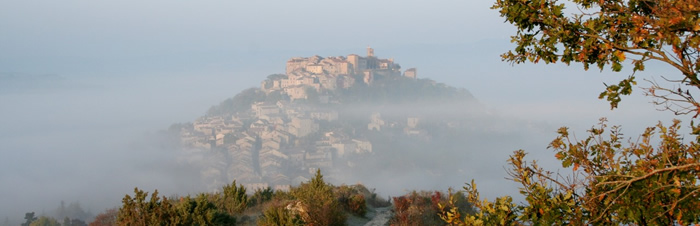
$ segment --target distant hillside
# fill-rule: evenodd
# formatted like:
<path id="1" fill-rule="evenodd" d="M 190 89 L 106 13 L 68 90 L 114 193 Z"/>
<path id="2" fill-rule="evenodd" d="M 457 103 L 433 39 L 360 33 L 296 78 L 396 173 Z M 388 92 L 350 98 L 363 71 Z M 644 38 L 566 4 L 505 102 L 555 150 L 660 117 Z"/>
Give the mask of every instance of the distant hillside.
<path id="1" fill-rule="evenodd" d="M 216 189 L 234 180 L 251 189 L 271 187 L 282 191 L 309 179 L 316 169 L 322 169 L 331 182 L 358 181 L 371 181 L 378 172 L 400 174 L 430 174 L 437 178 L 458 170 L 461 160 L 468 156 L 466 149 L 472 149 L 473 144 L 485 140 L 484 136 L 489 134 L 483 119 L 484 113 L 468 90 L 452 87 L 427 79 L 417 77 L 417 70 L 413 68 L 402 72 L 400 66 L 391 59 L 381 59 L 374 56 L 372 49 L 368 49 L 366 58 L 351 54 L 346 57 L 328 57 L 291 58 L 287 63 L 286 73 L 269 75 L 259 87 L 247 89 L 209 109 L 206 115 L 189 124 L 181 124 L 170 128 L 178 137 L 180 150 L 178 158 L 182 164 L 199 171 L 198 178 L 210 189 Z"/>
<path id="2" fill-rule="evenodd" d="M 425 101 L 445 100 L 458 101 L 474 101 L 473 96 L 466 90 L 448 86 L 429 79 L 412 79 L 404 77 L 388 77 L 377 79 L 374 84 L 369 85 L 365 84 L 360 84 L 353 86 L 346 90 L 342 90 L 339 94 L 337 94 L 342 103 L 352 103 L 356 102 L 367 103 L 382 103 L 386 104 L 405 103 Z"/>
<path id="3" fill-rule="evenodd" d="M 312 93 L 308 99 L 297 100 L 298 103 L 307 103 L 320 104 L 319 96 L 325 96 L 332 100 L 337 100 L 336 104 L 342 104 L 346 105 L 359 103 L 366 104 L 396 104 L 437 101 L 474 102 L 476 101 L 472 95 L 466 89 L 453 87 L 427 79 L 414 79 L 396 76 L 383 78 L 376 80 L 374 84 L 370 85 L 362 83 L 356 84 L 346 89 L 331 91 L 326 91 L 319 93 Z M 232 97 L 225 100 L 218 105 L 211 107 L 207 112 L 207 116 L 218 116 L 237 113 L 248 110 L 254 103 L 258 102 L 275 103 L 279 101 L 290 101 L 290 97 L 279 91 L 275 91 L 267 93 L 258 88 L 249 88 Z M 275 74 L 267 77 L 279 76 Z"/>

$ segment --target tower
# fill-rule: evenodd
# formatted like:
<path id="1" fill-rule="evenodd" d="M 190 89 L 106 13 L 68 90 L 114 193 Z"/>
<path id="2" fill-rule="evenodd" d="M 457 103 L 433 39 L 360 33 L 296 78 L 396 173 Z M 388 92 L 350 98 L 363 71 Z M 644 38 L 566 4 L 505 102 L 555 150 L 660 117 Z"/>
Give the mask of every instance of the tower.
<path id="1" fill-rule="evenodd" d="M 367 50 L 367 57 L 373 57 L 374 55 L 374 50 L 370 47 L 368 45 Z"/>

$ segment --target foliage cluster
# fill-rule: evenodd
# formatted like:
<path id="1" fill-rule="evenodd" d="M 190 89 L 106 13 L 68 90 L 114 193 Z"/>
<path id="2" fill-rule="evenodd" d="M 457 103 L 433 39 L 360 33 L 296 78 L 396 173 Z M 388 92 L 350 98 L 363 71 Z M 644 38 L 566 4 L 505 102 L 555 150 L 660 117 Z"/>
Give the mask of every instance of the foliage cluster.
<path id="1" fill-rule="evenodd" d="M 37 219 L 33 221 L 28 225 L 31 226 L 61 226 L 61 224 L 55 219 L 51 217 L 43 216 L 42 216 Z"/>
<path id="2" fill-rule="evenodd" d="M 458 225 L 529 224 L 557 225 L 582 223 L 589 224 L 687 225 L 700 222 L 700 183 L 700 165 L 697 161 L 700 154 L 700 144 L 696 141 L 684 144 L 679 131 L 681 122 L 676 120 L 672 126 L 666 127 L 660 123 L 655 127 L 648 128 L 638 141 L 624 145 L 624 139 L 618 127 L 607 128 L 605 120 L 601 120 L 600 125 L 589 130 L 589 137 L 581 141 L 572 141 L 567 128 L 559 129 L 559 136 L 549 144 L 564 167 L 572 169 L 573 177 L 563 178 L 539 167 L 536 162 L 528 163 L 524 160 L 525 152 L 521 150 L 515 152 L 508 162 L 513 167 L 509 172 L 513 180 L 521 184 L 521 192 L 526 198 L 526 204 L 515 205 L 510 197 L 501 197 L 492 202 L 481 200 L 475 183 L 466 186 L 469 201 L 480 211 L 476 214 L 460 218 L 461 214 L 453 212 L 459 208 L 447 208 L 442 217 L 449 223 Z M 658 131 L 660 142 L 655 148 L 651 140 Z"/>
<path id="3" fill-rule="evenodd" d="M 339 201 L 337 200 L 333 191 L 333 186 L 325 182 L 322 175 L 318 169 L 315 176 L 308 183 L 303 183 L 299 186 L 291 190 L 292 195 L 298 202 L 303 210 L 301 216 L 305 223 L 309 225 L 345 225 L 346 216 Z"/>
<path id="4" fill-rule="evenodd" d="M 479 212 L 461 217 L 457 207 L 447 206 L 440 215 L 447 223 L 458 225 L 560 225 L 568 224 L 613 225 L 692 225 L 700 223 L 700 160 L 700 128 L 691 121 L 692 137 L 689 142 L 679 133 L 681 121 L 675 120 L 669 128 L 660 123 L 647 129 L 637 140 L 625 142 L 619 126 L 609 128 L 603 118 L 598 126 L 591 128 L 586 139 L 577 141 L 566 128 L 561 128 L 549 147 L 555 151 L 555 156 L 565 168 L 572 168 L 571 176 L 566 177 L 541 169 L 536 162 L 527 163 L 524 159 L 526 153 L 520 149 L 509 158 L 511 178 L 521 185 L 520 191 L 525 197 L 525 204 L 514 204 L 511 197 L 500 197 L 492 202 L 481 198 L 474 182 L 466 186 L 468 200 L 474 204 Z M 609 64 L 613 71 L 620 71 L 624 61 L 633 63 L 633 72 L 643 70 L 646 62 L 651 59 L 671 66 L 683 75 L 678 79 L 667 79 L 674 87 L 663 87 L 652 80 L 646 92 L 662 110 L 669 110 L 677 115 L 694 113 L 694 120 L 700 113 L 700 105 L 692 95 L 700 89 L 700 81 L 697 76 L 700 71 L 700 0 L 632 0 L 628 1 L 608 0 L 573 0 L 570 5 L 576 5 L 580 13 L 566 13 L 564 4 L 554 0 L 497 0 L 494 6 L 508 22 L 516 26 L 517 34 L 511 38 L 516 45 L 515 50 L 502 55 L 503 59 L 515 63 L 526 61 L 552 63 L 559 61 L 566 63 L 581 62 L 586 70 L 592 64 L 602 69 Z M 607 86 L 598 98 L 606 98 L 613 109 L 617 107 L 622 95 L 630 95 L 635 84 L 633 75 L 615 85 Z M 657 134 L 658 145 L 653 145 Z"/>
<path id="5" fill-rule="evenodd" d="M 118 213 L 118 209 L 116 208 L 110 208 L 101 213 L 97 215 L 93 221 L 88 225 L 91 226 L 111 226 L 116 225 Z"/>
<path id="6" fill-rule="evenodd" d="M 154 191 L 149 200 L 147 200 L 148 193 L 135 188 L 134 193 L 134 197 L 127 195 L 122 200 L 123 205 L 118 212 L 116 221 L 117 225 L 228 225 L 235 224 L 236 218 L 228 212 L 237 213 L 240 200 L 224 194 L 200 194 L 195 197 L 186 196 L 179 199 L 170 199 L 158 196 L 158 190 Z M 236 195 L 239 190 L 236 186 L 234 181 L 232 185 L 225 188 L 232 190 L 231 195 Z M 242 204 L 245 207 L 247 203 Z"/>
<path id="7" fill-rule="evenodd" d="M 233 183 L 229 185 L 224 185 L 222 194 L 213 196 L 215 197 L 214 203 L 216 203 L 218 208 L 226 211 L 230 215 L 240 214 L 245 210 L 248 205 L 248 196 L 246 193 L 246 188 L 242 185 L 236 186 L 236 181 L 233 181 Z"/>
<path id="8" fill-rule="evenodd" d="M 292 203 L 288 201 L 283 201 L 275 199 L 275 200 L 269 203 L 267 208 L 263 212 L 263 216 L 258 220 L 257 224 L 263 226 L 268 226 L 287 225 L 291 226 L 298 225 L 306 225 L 302 219 L 301 214 L 292 209 Z"/>
<path id="9" fill-rule="evenodd" d="M 536 0 L 532 1 L 514 0 L 497 0 L 492 8 L 498 10 L 503 18 L 517 28 L 517 34 L 511 37 L 516 46 L 514 50 L 502 55 L 503 59 L 514 63 L 535 62 L 555 63 L 559 61 L 568 65 L 572 62 L 580 62 L 586 70 L 593 64 L 602 70 L 608 64 L 613 71 L 620 71 L 625 61 L 632 63 L 634 71 L 644 70 L 646 61 L 654 60 L 669 65 L 681 72 L 682 78 L 670 80 L 680 86 L 672 88 L 659 86 L 655 81 L 647 91 L 648 95 L 658 98 L 657 104 L 678 114 L 699 113 L 700 107 L 686 87 L 700 88 L 700 80 L 697 75 L 700 69 L 700 0 L 633 0 L 629 1 L 611 0 L 571 0 L 569 6 L 577 6 L 577 13 L 567 13 L 566 5 L 557 0 Z M 630 95 L 635 78 L 631 76 L 616 85 L 610 85 L 600 94 L 600 98 L 606 98 L 610 103 L 612 108 L 616 108 L 621 99 L 621 95 Z"/>
<path id="10" fill-rule="evenodd" d="M 226 225 L 255 223 L 259 225 L 345 225 L 348 214 L 354 214 L 358 216 L 364 216 L 368 208 L 367 203 L 377 203 L 385 206 L 390 205 L 385 200 L 376 197 L 375 193 L 360 185 L 349 186 L 345 185 L 335 187 L 325 182 L 319 169 L 312 180 L 288 191 L 274 191 L 270 188 L 256 190 L 252 195 L 246 194 L 246 189 L 241 185 L 237 185 L 235 181 L 223 187 L 222 192 L 212 193 L 201 193 L 193 197 L 189 196 L 168 198 L 158 196 L 157 190 L 150 195 L 146 192 L 135 188 L 133 197 L 127 194 L 122 201 L 122 206 L 118 209 L 111 209 L 99 214 L 91 224 L 96 226 L 105 225 Z"/>
<path id="11" fill-rule="evenodd" d="M 467 201 L 465 197 L 461 192 L 453 194 L 450 192 L 447 194 L 437 191 L 430 192 L 426 191 L 416 192 L 418 191 L 413 191 L 403 196 L 393 198 L 394 210 L 395 214 L 389 222 L 393 225 L 440 225 L 444 224 L 439 215 L 442 211 L 443 207 L 444 206 L 451 201 L 447 199 L 452 198 L 451 202 L 453 205 L 461 207 L 462 214 L 465 214 L 471 211 L 471 206 Z"/>
<path id="12" fill-rule="evenodd" d="M 367 206 L 365 196 L 354 186 L 341 185 L 341 186 L 336 187 L 334 191 L 336 198 L 345 211 L 349 212 L 357 216 L 364 217 L 367 211 Z"/>
<path id="13" fill-rule="evenodd" d="M 32 222 L 36 221 L 38 218 L 36 217 L 34 212 L 29 212 L 25 214 L 25 218 L 24 219 L 26 220 L 25 223 L 22 223 L 21 226 L 30 226 Z"/>
<path id="14" fill-rule="evenodd" d="M 42 216 L 38 217 L 38 218 L 34 216 L 34 212 L 29 212 L 31 213 L 26 213 L 25 218 L 26 222 L 21 224 L 23 226 L 88 226 L 85 222 L 79 219 L 72 219 L 68 217 L 64 217 L 63 223 L 61 223 L 53 217 L 47 216 Z M 5 225 L 9 225 L 9 220 L 6 219 Z"/>
<path id="15" fill-rule="evenodd" d="M 88 226 L 88 224 L 86 222 L 79 219 L 75 219 L 75 218 L 72 219 L 68 217 L 65 217 L 63 220 L 62 226 Z"/>
<path id="16" fill-rule="evenodd" d="M 85 211 L 78 202 L 73 202 L 66 205 L 65 201 L 61 201 L 60 206 L 55 210 L 53 215 L 58 219 L 63 219 L 63 224 L 70 223 L 69 225 L 83 225 L 84 223 L 81 219 L 89 219 L 93 217 L 93 214 L 88 211 Z"/>
<path id="17" fill-rule="evenodd" d="M 283 100 L 287 98 L 279 93 L 280 92 L 268 94 L 257 88 L 249 88 L 242 91 L 236 95 L 232 98 L 228 98 L 216 106 L 212 106 L 207 112 L 207 116 L 214 116 L 221 115 L 232 114 L 248 110 L 253 103 L 258 102 L 275 102 L 279 100 Z"/>
<path id="18" fill-rule="evenodd" d="M 320 171 L 317 171 L 315 177 L 307 183 L 304 183 L 288 192 L 276 191 L 269 202 L 265 204 L 265 208 L 263 212 L 263 216 L 258 222 L 259 225 L 346 225 L 347 215 L 351 214 L 362 217 L 367 213 L 369 206 L 376 207 L 383 207 L 391 205 L 387 201 L 377 197 L 374 192 L 361 185 L 347 185 L 335 186 L 328 184 L 324 181 Z"/>
<path id="19" fill-rule="evenodd" d="M 413 79 L 400 76 L 389 76 L 385 77 L 379 77 L 370 85 L 359 83 L 345 90 L 338 90 L 337 97 L 343 103 L 354 103 L 358 102 L 365 103 L 408 103 L 439 100 L 443 101 L 448 100 L 465 101 L 469 101 L 473 100 L 473 96 L 466 90 L 447 86 L 429 79 Z"/>
<path id="20" fill-rule="evenodd" d="M 57 223 L 58 225 L 75 226 L 88 226 L 83 219 L 89 219 L 93 217 L 92 213 L 84 211 L 78 202 L 73 202 L 68 205 L 63 201 L 61 201 L 60 206 L 53 211 L 51 211 L 51 214 L 39 216 L 37 219 L 34 212 L 29 212 L 25 214 L 25 222 L 20 225 L 56 225 L 53 223 Z M 6 219 L 5 225 L 9 225 L 9 219 Z M 63 219 L 62 222 L 57 219 Z"/>
<path id="21" fill-rule="evenodd" d="M 251 207 L 263 204 L 264 203 L 271 200 L 273 198 L 274 192 L 271 187 L 268 187 L 264 189 L 258 189 L 254 192 L 252 196 L 249 197 L 248 202 L 248 207 Z"/>

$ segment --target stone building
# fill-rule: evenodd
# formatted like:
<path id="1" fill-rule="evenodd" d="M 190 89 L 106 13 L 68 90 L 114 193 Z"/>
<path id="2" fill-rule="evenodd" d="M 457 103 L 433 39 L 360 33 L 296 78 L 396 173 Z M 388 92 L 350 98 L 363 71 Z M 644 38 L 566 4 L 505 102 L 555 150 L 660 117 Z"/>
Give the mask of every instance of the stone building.
<path id="1" fill-rule="evenodd" d="M 404 73 L 404 76 L 409 78 L 416 79 L 417 77 L 417 72 L 416 68 L 409 68 L 411 69 L 407 69 Z"/>

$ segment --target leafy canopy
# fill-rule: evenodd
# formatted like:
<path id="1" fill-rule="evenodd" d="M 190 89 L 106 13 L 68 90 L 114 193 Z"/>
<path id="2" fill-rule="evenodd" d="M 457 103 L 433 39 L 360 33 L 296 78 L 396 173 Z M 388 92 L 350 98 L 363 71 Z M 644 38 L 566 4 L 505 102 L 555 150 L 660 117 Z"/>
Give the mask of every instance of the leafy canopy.
<path id="1" fill-rule="evenodd" d="M 646 130 L 636 142 L 625 142 L 619 127 L 608 128 L 604 118 L 598 126 L 591 128 L 586 139 L 577 141 L 565 127 L 558 130 L 559 135 L 549 146 L 563 167 L 572 169 L 572 175 L 567 177 L 541 169 L 535 161 L 529 163 L 524 160 L 526 153 L 519 149 L 509 159 L 511 179 L 521 184 L 520 193 L 524 195 L 526 203 L 514 204 L 510 196 L 500 197 L 494 201 L 482 200 L 474 182 L 464 187 L 477 212 L 463 217 L 453 203 L 444 206 L 440 215 L 445 222 L 454 225 L 688 225 L 700 223 L 700 131 L 700 127 L 692 124 L 694 141 L 687 143 L 679 133 L 680 121 L 676 120 L 670 128 L 659 124 Z M 624 62 L 631 62 L 635 71 L 644 70 L 645 62 L 653 60 L 669 64 L 682 73 L 681 77 L 671 81 L 676 87 L 663 87 L 653 81 L 646 94 L 655 98 L 658 105 L 677 114 L 700 113 L 700 106 L 691 93 L 700 91 L 700 81 L 697 77 L 700 66 L 699 56 L 700 6 L 698 0 L 571 0 L 568 5 L 552 0 L 496 0 L 494 6 L 508 22 L 516 26 L 518 30 L 512 41 L 517 44 L 514 50 L 502 55 L 503 59 L 515 63 L 529 62 L 562 63 L 580 62 L 586 70 L 593 64 L 602 70 L 608 64 L 613 71 L 620 71 Z M 599 98 L 607 98 L 612 108 L 616 108 L 622 95 L 630 95 L 635 77 L 631 76 L 616 85 L 608 86 Z M 565 6 L 576 5 L 577 13 L 567 13 Z M 657 135 L 659 142 L 655 147 L 652 138 Z"/>
<path id="2" fill-rule="evenodd" d="M 698 89 L 700 82 L 697 75 L 700 70 L 700 15 L 700 0 L 570 0 L 566 4 L 556 0 L 497 0 L 492 8 L 498 10 L 503 18 L 517 28 L 517 35 L 511 36 L 516 48 L 502 55 L 503 59 L 512 63 L 535 62 L 555 63 L 559 61 L 568 65 L 572 62 L 580 62 L 586 70 L 592 65 L 602 69 L 608 64 L 613 71 L 621 71 L 623 63 L 628 62 L 634 66 L 634 71 L 645 70 L 645 62 L 653 60 L 665 63 L 677 69 L 683 75 L 671 81 Z M 681 114 L 698 113 L 699 107 L 688 90 L 661 87 L 653 83 L 647 94 L 659 98 L 658 105 Z M 621 99 L 619 95 L 629 95 L 632 90 L 631 86 L 635 84 L 633 75 L 616 85 L 609 85 L 599 98 L 607 98 L 612 108 L 616 108 Z M 566 6 L 575 6 L 570 9 Z"/>
<path id="3" fill-rule="evenodd" d="M 697 160 L 700 154 L 700 144 L 696 142 L 684 143 L 679 133 L 680 121 L 675 120 L 672 126 L 666 127 L 659 123 L 656 127 L 650 127 L 640 137 L 639 142 L 630 142 L 625 145 L 624 139 L 618 127 L 607 128 L 606 121 L 602 120 L 599 126 L 589 129 L 589 138 L 579 141 L 574 141 L 566 128 L 559 129 L 559 136 L 549 144 L 564 167 L 572 169 L 573 175 L 566 178 L 540 168 L 535 161 L 528 163 L 524 160 L 525 152 L 521 150 L 517 151 L 509 159 L 511 179 L 521 184 L 520 193 L 525 195 L 526 204 L 513 204 L 511 197 L 501 197 L 492 202 L 480 198 L 474 182 L 464 187 L 468 194 L 468 200 L 473 203 L 478 210 L 476 214 L 461 217 L 456 208 L 448 206 L 442 214 L 443 219 L 449 223 L 457 225 L 516 225 L 533 223 L 537 225 L 589 224 L 596 225 L 689 225 L 700 222 L 700 171 L 700 164 Z M 657 135 L 660 140 L 656 148 L 652 142 L 652 138 Z"/>

